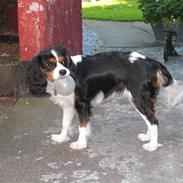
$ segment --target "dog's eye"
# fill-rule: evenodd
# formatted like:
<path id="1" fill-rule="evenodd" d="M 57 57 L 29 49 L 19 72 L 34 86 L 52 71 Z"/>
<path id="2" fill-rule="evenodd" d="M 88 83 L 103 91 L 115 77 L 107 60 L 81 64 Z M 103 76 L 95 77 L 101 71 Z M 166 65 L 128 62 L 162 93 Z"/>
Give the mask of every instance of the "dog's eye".
<path id="1" fill-rule="evenodd" d="M 45 64 L 47 65 L 46 66 L 50 67 L 54 64 L 50 62 L 49 62 Z"/>
<path id="2" fill-rule="evenodd" d="M 45 65 L 46 68 L 49 69 L 54 69 L 52 68 L 56 67 L 56 63 L 52 62 L 47 62 Z"/>

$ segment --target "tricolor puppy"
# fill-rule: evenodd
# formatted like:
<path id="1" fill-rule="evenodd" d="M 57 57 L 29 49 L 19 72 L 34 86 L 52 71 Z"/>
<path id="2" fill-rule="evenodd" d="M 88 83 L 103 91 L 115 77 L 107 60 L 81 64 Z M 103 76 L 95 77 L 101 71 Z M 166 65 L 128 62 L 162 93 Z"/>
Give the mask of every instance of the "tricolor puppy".
<path id="1" fill-rule="evenodd" d="M 82 149 L 87 147 L 87 140 L 90 133 L 90 124 L 89 122 L 94 101 L 98 103 L 116 93 L 119 94 L 126 92 L 136 111 L 138 112 L 145 122 L 147 126 L 147 132 L 139 134 L 138 137 L 141 141 L 147 142 L 142 147 L 148 151 L 153 151 L 161 146 L 158 142 L 158 121 L 155 116 L 155 103 L 159 90 L 163 87 L 167 87 L 172 84 L 174 80 L 168 70 L 160 63 L 135 52 L 106 52 L 100 53 L 90 56 L 83 57 L 81 56 L 69 56 L 69 55 L 63 45 L 59 47 L 45 50 L 32 59 L 32 63 L 27 74 L 27 83 L 31 92 L 34 94 L 42 94 L 47 93 L 51 94 L 53 102 L 57 104 L 63 108 L 63 112 L 62 129 L 60 134 L 54 134 L 51 136 L 51 140 L 61 143 L 69 140 L 68 132 L 73 118 L 76 112 L 79 117 L 79 136 L 77 141 L 70 144 L 71 149 Z M 70 75 L 76 81 L 76 87 L 74 92 L 67 96 L 62 96 L 54 93 L 54 81 L 67 75 Z"/>

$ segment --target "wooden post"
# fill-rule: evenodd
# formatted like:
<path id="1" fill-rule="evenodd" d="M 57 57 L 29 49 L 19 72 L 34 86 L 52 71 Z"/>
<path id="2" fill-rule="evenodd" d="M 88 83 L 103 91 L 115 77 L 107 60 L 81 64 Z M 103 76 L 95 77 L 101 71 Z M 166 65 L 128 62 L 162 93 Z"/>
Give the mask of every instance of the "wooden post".
<path id="1" fill-rule="evenodd" d="M 82 54 L 82 27 L 81 4 L 81 0 L 22 0 L 18 0 L 18 26 L 19 30 L 20 50 L 20 57 L 22 61 L 30 61 L 34 55 L 35 55 L 45 48 L 56 46 L 62 43 L 69 49 L 72 55 L 77 54 Z"/>

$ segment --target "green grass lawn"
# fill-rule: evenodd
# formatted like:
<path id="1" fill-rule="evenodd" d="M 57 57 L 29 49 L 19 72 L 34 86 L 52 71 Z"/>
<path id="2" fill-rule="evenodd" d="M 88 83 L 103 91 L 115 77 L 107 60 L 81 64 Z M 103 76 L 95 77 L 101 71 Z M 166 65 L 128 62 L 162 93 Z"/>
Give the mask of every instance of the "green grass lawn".
<path id="1" fill-rule="evenodd" d="M 82 8 L 83 18 L 86 19 L 102 20 L 121 21 L 143 21 L 142 14 L 140 10 L 138 8 L 138 0 L 99 0 L 94 3 L 92 2 L 83 2 L 82 4 Z"/>

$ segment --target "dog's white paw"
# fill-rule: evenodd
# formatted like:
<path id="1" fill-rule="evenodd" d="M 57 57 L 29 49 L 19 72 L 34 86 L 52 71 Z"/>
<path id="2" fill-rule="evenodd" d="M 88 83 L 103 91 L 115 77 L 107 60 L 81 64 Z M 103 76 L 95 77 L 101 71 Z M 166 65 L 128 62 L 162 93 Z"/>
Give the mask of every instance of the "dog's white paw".
<path id="1" fill-rule="evenodd" d="M 57 143 L 61 143 L 69 141 L 69 136 L 67 136 L 60 134 L 52 134 L 51 136 L 51 140 Z"/>
<path id="2" fill-rule="evenodd" d="M 146 142 L 150 140 L 150 136 L 146 134 L 142 133 L 141 133 L 139 134 L 138 135 L 138 139 L 144 142 Z"/>
<path id="3" fill-rule="evenodd" d="M 163 145 L 156 143 L 158 144 L 147 143 L 143 145 L 143 149 L 150 152 L 157 150 L 158 148 L 162 146 Z"/>
<path id="4" fill-rule="evenodd" d="M 77 141 L 75 142 L 74 142 L 70 144 L 70 148 L 75 150 L 79 150 L 83 149 L 87 147 L 87 143 L 82 143 L 78 141 Z"/>

